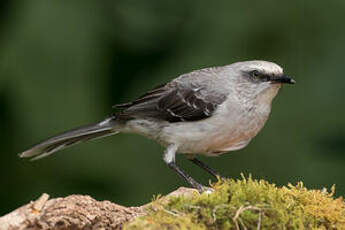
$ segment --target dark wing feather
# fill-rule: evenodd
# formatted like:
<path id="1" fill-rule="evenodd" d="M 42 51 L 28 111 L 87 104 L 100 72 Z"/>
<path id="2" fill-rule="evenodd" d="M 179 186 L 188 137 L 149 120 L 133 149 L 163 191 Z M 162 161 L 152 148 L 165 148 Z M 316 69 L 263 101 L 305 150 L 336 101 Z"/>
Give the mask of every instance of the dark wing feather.
<path id="1" fill-rule="evenodd" d="M 196 121 L 208 118 L 216 110 L 217 106 L 224 102 L 226 98 L 226 94 L 221 94 L 214 91 L 210 91 L 203 87 L 174 85 L 170 84 L 165 84 L 150 91 L 132 102 L 114 106 L 123 110 L 118 116 L 125 119 L 140 118 L 150 118 L 159 119 L 171 122 L 192 121 Z"/>
<path id="2" fill-rule="evenodd" d="M 146 93 L 135 100 L 131 102 L 120 104 L 118 104 L 112 107 L 115 108 L 126 109 L 132 106 L 142 103 L 159 98 L 166 90 L 165 87 L 168 84 L 166 83 L 158 86 L 147 92 Z"/>

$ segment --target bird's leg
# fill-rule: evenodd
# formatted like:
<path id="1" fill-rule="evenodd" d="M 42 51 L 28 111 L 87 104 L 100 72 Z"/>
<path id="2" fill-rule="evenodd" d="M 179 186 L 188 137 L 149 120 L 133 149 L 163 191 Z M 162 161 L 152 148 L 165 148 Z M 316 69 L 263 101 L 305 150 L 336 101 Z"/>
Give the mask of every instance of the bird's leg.
<path id="1" fill-rule="evenodd" d="M 208 190 L 208 188 L 204 186 L 199 183 L 186 173 L 180 168 L 176 165 L 175 160 L 175 155 L 178 148 L 178 146 L 174 144 L 172 144 L 165 150 L 163 158 L 166 164 L 171 168 L 179 175 L 188 183 L 194 188 L 198 190 L 200 193 L 206 191 L 204 190 Z"/>
<path id="2" fill-rule="evenodd" d="M 219 178 L 221 179 L 225 179 L 225 177 L 223 176 L 215 170 L 210 167 L 204 163 L 199 160 L 193 155 L 194 156 L 189 157 L 188 159 L 198 166 L 206 171 L 217 179 Z"/>

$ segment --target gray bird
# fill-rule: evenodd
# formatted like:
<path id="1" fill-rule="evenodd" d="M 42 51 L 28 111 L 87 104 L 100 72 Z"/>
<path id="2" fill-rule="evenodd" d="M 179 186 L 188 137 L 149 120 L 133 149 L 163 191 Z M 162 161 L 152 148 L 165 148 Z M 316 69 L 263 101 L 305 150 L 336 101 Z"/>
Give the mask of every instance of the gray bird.
<path id="1" fill-rule="evenodd" d="M 176 165 L 175 160 L 176 153 L 188 154 L 190 160 L 217 178 L 220 174 L 197 159 L 195 154 L 203 154 L 209 156 L 217 156 L 227 152 L 241 149 L 247 146 L 263 127 L 270 113 L 272 100 L 277 94 L 283 83 L 294 84 L 294 80 L 284 74 L 282 68 L 275 63 L 264 61 L 245 61 L 219 67 L 206 68 L 183 74 L 169 82 L 153 89 L 132 102 L 115 105 L 119 112 L 98 123 L 88 125 L 71 130 L 46 140 L 21 153 L 19 157 L 35 157 L 32 159 L 40 159 L 60 150 L 82 142 L 119 133 L 136 133 L 155 140 L 166 148 L 163 155 L 164 162 L 174 170 L 192 186 L 200 191 L 204 191 L 207 188 L 196 181 Z"/>

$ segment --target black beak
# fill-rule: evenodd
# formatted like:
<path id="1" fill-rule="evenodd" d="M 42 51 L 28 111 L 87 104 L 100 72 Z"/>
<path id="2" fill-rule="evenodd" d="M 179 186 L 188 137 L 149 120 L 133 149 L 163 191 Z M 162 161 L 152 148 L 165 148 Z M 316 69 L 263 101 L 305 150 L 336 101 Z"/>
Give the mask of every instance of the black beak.
<path id="1" fill-rule="evenodd" d="M 296 81 L 292 79 L 292 78 L 288 76 L 283 74 L 283 75 L 278 76 L 273 78 L 271 78 L 271 82 L 276 83 L 280 83 L 295 84 L 296 82 Z"/>

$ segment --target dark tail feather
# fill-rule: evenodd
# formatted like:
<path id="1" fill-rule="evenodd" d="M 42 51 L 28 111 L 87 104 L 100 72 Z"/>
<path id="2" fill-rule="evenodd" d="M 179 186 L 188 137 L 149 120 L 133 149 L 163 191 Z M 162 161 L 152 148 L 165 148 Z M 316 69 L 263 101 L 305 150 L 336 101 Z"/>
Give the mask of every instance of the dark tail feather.
<path id="1" fill-rule="evenodd" d="M 111 135 L 118 133 L 114 127 L 115 122 L 111 117 L 99 123 L 96 123 L 77 128 L 63 133 L 59 135 L 50 138 L 36 145 L 20 154 L 18 155 L 23 158 L 29 157 L 33 157 L 32 160 L 40 159 L 49 155 L 55 152 L 66 148 L 76 144 L 95 139 Z"/>

